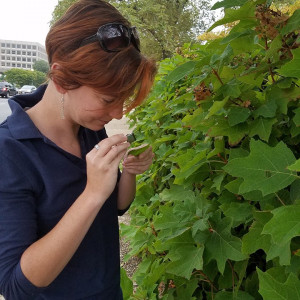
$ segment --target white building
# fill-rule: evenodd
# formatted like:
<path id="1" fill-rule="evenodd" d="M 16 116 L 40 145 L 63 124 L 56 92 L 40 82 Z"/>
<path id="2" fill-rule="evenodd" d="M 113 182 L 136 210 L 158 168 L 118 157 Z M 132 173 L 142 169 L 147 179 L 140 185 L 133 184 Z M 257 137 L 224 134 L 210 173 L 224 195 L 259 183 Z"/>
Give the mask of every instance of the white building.
<path id="1" fill-rule="evenodd" d="M 45 48 L 40 43 L 34 42 L 30 42 L 10 40 L 4 40 L 0 39 L 0 72 L 6 71 L 12 68 L 18 68 L 28 70 L 32 70 L 34 62 L 39 60 L 43 60 L 48 62 Z"/>

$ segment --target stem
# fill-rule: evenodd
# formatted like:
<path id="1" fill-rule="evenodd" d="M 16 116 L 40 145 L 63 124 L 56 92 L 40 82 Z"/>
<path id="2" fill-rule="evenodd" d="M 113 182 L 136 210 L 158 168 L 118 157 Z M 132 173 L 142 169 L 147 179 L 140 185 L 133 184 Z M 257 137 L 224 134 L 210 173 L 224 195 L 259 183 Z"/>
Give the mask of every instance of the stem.
<path id="1" fill-rule="evenodd" d="M 275 194 L 277 198 L 283 206 L 286 206 L 282 199 L 279 197 L 277 193 L 275 193 Z"/>
<path id="2" fill-rule="evenodd" d="M 229 259 L 228 262 L 228 263 L 231 269 L 232 273 L 232 288 L 234 292 L 235 281 L 235 277 L 236 275 L 233 267 Z"/>
<path id="3" fill-rule="evenodd" d="M 212 71 L 217 78 L 220 82 L 223 86 L 224 84 L 217 71 L 213 68 L 212 67 Z"/>

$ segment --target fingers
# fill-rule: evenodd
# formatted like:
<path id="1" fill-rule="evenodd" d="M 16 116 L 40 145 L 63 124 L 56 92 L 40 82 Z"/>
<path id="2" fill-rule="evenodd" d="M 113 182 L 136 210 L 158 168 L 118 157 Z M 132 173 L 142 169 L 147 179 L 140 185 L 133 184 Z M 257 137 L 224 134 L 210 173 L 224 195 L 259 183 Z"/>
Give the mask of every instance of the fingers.
<path id="1" fill-rule="evenodd" d="M 133 174 L 140 174 L 144 172 L 149 168 L 152 163 L 152 162 L 154 155 L 151 148 L 149 148 L 138 156 L 134 156 L 130 155 L 124 160 L 123 165 L 124 169 L 129 172 Z"/>
<path id="2" fill-rule="evenodd" d="M 114 135 L 110 137 L 105 139 L 98 143 L 99 147 L 98 154 L 100 154 L 104 155 L 109 152 L 111 148 L 119 144 L 121 144 L 127 141 L 127 140 L 126 136 L 122 134 L 117 134 L 119 135 Z"/>

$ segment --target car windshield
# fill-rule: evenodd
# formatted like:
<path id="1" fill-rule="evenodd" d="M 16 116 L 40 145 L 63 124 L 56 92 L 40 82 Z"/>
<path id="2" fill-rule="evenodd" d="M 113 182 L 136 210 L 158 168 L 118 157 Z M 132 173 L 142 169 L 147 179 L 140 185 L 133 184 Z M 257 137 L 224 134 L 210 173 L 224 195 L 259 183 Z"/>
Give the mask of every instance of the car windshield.
<path id="1" fill-rule="evenodd" d="M 29 89 L 33 87 L 34 86 L 25 85 L 21 88 L 24 89 Z"/>

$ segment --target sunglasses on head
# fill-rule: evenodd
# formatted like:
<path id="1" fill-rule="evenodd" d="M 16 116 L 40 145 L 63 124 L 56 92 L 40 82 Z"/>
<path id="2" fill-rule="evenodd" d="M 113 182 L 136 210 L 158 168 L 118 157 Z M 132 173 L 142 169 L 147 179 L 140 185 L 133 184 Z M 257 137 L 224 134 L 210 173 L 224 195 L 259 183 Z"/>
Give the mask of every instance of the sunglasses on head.
<path id="1" fill-rule="evenodd" d="M 98 41 L 103 50 L 107 52 L 118 52 L 128 47 L 132 43 L 136 49 L 140 52 L 140 42 L 138 33 L 136 27 L 128 27 L 122 24 L 118 23 L 109 23 L 99 27 L 96 34 L 86 38 L 82 41 L 79 47 Z"/>

